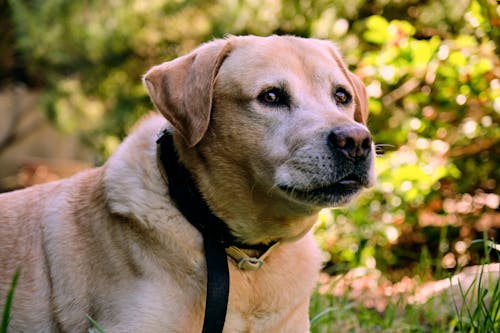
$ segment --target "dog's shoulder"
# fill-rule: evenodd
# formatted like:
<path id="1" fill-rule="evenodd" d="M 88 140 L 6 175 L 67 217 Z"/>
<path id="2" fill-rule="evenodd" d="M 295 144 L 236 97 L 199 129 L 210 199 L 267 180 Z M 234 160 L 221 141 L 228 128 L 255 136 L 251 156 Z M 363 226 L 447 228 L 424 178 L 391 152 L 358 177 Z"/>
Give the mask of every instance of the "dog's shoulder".
<path id="1" fill-rule="evenodd" d="M 164 211 L 171 210 L 170 199 L 166 196 L 167 188 L 158 168 L 156 140 L 161 132 L 167 125 L 166 119 L 153 113 L 144 117 L 132 129 L 131 133 L 113 153 L 104 166 L 104 175 L 103 180 L 107 202 L 112 213 L 132 218 L 145 223 L 155 219 L 149 214 L 155 214 L 151 207 Z"/>

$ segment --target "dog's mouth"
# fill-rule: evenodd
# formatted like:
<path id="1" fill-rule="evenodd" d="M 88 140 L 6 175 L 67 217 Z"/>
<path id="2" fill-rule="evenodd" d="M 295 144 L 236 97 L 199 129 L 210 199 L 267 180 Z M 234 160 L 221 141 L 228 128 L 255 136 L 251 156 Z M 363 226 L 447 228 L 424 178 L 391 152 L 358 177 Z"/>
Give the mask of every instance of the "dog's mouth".
<path id="1" fill-rule="evenodd" d="M 299 201 L 322 206 L 332 206 L 345 204 L 348 201 L 363 188 L 369 186 L 369 181 L 364 177 L 352 173 L 332 183 L 322 185 L 309 188 L 302 188 L 286 185 L 279 185 L 280 190 L 284 192 L 289 196 Z"/>

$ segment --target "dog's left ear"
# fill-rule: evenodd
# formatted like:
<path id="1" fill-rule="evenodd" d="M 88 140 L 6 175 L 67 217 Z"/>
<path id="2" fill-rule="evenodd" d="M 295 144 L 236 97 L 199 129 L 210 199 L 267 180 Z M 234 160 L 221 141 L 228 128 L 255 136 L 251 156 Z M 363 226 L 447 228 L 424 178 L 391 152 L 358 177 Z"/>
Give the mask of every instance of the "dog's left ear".
<path id="1" fill-rule="evenodd" d="M 153 67 L 143 76 L 143 81 L 153 102 L 158 109 L 184 138 L 189 147 L 195 146 L 203 137 L 209 125 L 212 103 L 213 89 L 217 73 L 224 59 L 230 52 L 231 46 L 228 40 L 217 40 L 203 45 L 189 54 L 171 61 Z"/>
<path id="2" fill-rule="evenodd" d="M 368 116 L 368 99 L 366 90 L 365 86 L 361 80 L 354 74 L 348 71 L 349 78 L 352 84 L 355 91 L 355 95 L 356 107 L 354 117 L 356 121 L 366 125 L 367 120 Z"/>
<path id="3" fill-rule="evenodd" d="M 335 61 L 346 77 L 351 84 L 354 90 L 354 95 L 356 106 L 354 116 L 354 120 L 365 125 L 367 121 L 368 117 L 368 101 L 366 89 L 362 81 L 354 74 L 349 71 L 335 45 L 328 41 L 320 41 L 326 45 Z"/>

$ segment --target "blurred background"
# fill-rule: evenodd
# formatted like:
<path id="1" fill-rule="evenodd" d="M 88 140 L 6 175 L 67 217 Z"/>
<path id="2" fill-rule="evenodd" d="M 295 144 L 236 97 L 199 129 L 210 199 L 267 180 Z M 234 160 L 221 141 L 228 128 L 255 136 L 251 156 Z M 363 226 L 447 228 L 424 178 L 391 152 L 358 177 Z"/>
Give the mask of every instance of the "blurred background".
<path id="1" fill-rule="evenodd" d="M 324 252 L 326 273 L 336 275 L 361 267 L 378 272 L 390 281 L 418 277 L 422 280 L 439 279 L 466 266 L 480 263 L 485 258 L 483 238 L 498 243 L 500 227 L 500 128 L 500 8 L 494 0 L 377 0 L 373 1 L 357 0 L 272 0 L 266 1 L 212 0 L 111 0 L 107 1 L 29 0 L 0 0 L 0 191 L 6 191 L 66 176 L 86 167 L 103 164 L 137 119 L 153 108 L 140 77 L 151 66 L 187 53 L 201 43 L 228 34 L 289 34 L 333 40 L 337 44 L 349 66 L 366 84 L 370 100 L 369 126 L 382 149 L 377 160 L 378 184 L 346 208 L 322 211 L 315 233 Z M 493 249 L 490 260 L 499 261 Z"/>

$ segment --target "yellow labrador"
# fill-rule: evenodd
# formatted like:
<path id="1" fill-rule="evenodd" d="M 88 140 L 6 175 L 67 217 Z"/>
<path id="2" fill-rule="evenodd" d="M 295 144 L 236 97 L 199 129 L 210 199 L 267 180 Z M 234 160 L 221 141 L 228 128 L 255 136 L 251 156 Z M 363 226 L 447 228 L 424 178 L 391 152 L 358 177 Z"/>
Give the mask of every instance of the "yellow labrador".
<path id="1" fill-rule="evenodd" d="M 10 325 L 10 332 L 85 332 L 91 327 L 85 315 L 91 316 L 108 332 L 200 332 L 204 319 L 206 275 L 202 236 L 181 214 L 169 196 L 162 166 L 158 161 L 156 139 L 165 127 L 171 132 L 180 161 L 191 174 L 208 206 L 226 225 L 240 245 L 278 244 L 268 253 L 261 268 L 253 271 L 240 269 L 233 258 L 229 256 L 230 292 L 224 332 L 309 332 L 308 305 L 320 267 L 320 254 L 310 232 L 320 208 L 344 204 L 374 181 L 374 150 L 370 134 L 366 128 L 367 98 L 361 81 L 348 71 L 337 50 L 330 42 L 292 37 L 247 37 L 228 37 L 207 43 L 187 55 L 154 67 L 145 75 L 144 80 L 152 100 L 163 116 L 147 116 L 103 166 L 76 175 L 70 178 L 0 195 L 0 306 L 4 301 L 15 269 L 21 268 L 19 284 L 15 292 Z M 241 250 L 251 255 L 254 250 Z"/>

